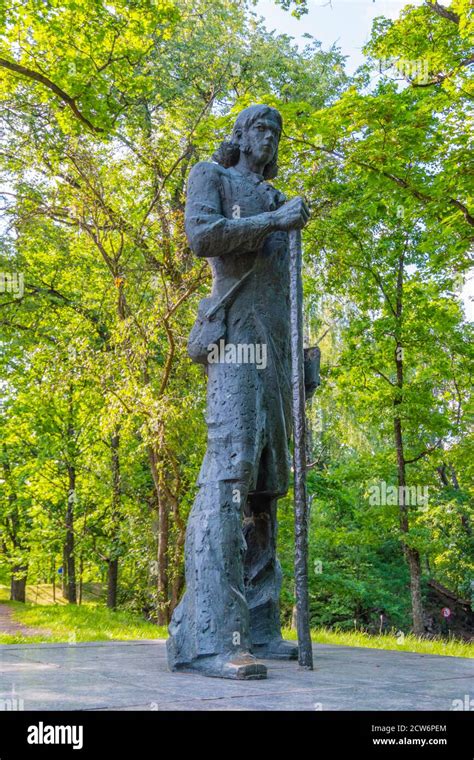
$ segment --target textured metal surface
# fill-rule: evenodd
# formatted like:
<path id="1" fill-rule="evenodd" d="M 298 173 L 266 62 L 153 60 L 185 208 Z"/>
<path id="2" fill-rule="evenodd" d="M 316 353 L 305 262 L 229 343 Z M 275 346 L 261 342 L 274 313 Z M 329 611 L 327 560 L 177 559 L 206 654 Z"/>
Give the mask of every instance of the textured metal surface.
<path id="1" fill-rule="evenodd" d="M 244 163 L 262 151 L 262 142 L 274 142 L 268 157 L 276 160 L 278 139 L 264 131 L 282 122 L 277 111 L 266 106 L 256 106 L 241 112 L 239 120 L 261 116 L 267 125 L 262 133 L 250 133 L 250 127 L 242 127 L 241 138 L 245 137 L 246 151 L 240 155 L 238 166 L 206 162 L 196 163 L 189 175 L 184 226 L 192 252 L 207 259 L 213 275 L 213 290 L 206 300 L 202 325 L 196 328 L 200 345 L 207 344 L 205 319 L 217 308 L 226 312 L 221 316 L 226 346 L 266 347 L 266 366 L 259 366 L 254 362 L 207 362 L 207 449 L 198 480 L 199 489 L 188 520 L 185 545 L 185 594 L 173 613 L 167 647 L 169 667 L 174 671 L 191 670 L 211 676 L 246 678 L 249 652 L 258 658 L 296 659 L 297 644 L 282 641 L 279 604 L 282 574 L 276 552 L 277 534 L 277 500 L 288 492 L 290 475 L 291 375 L 288 231 L 282 219 L 293 207 L 277 189 L 265 181 L 265 162 L 260 173 Z M 299 224 L 301 212 L 297 212 L 288 224 Z"/>
<path id="2" fill-rule="evenodd" d="M 305 407 L 302 296 L 302 260 L 301 231 L 295 230 L 289 233 L 290 263 L 290 297 L 291 331 L 292 381 L 292 391 L 294 450 L 293 454 L 294 468 L 295 549 L 295 581 L 297 616 L 297 626 L 299 649 L 299 663 L 301 667 L 312 669 L 313 663 L 309 619 L 308 576 L 308 514 L 306 490 L 306 430 Z"/>

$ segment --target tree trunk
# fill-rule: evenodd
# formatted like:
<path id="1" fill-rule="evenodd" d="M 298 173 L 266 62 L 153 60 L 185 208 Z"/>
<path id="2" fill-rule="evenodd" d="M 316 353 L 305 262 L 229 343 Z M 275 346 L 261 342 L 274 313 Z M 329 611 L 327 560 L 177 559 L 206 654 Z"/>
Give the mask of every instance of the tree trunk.
<path id="1" fill-rule="evenodd" d="M 25 603 L 26 599 L 27 566 L 15 566 L 12 570 L 10 593 L 10 600 Z"/>
<path id="2" fill-rule="evenodd" d="M 67 576 L 66 583 L 67 599 L 70 604 L 77 604 L 75 569 L 74 540 L 74 507 L 76 495 L 76 471 L 74 465 L 68 465 L 68 497 L 66 517 L 66 526 L 65 555 Z"/>
<path id="3" fill-rule="evenodd" d="M 117 599 L 118 575 L 118 559 L 109 559 L 107 562 L 107 607 L 111 609 L 116 609 Z"/>
<path id="4" fill-rule="evenodd" d="M 169 609 L 169 619 L 179 602 L 185 586 L 184 561 L 183 563 L 185 536 L 185 527 L 181 520 L 180 516 L 176 512 L 175 519 L 178 517 L 179 521 L 177 528 L 176 548 L 174 556 L 179 569 L 174 573 L 171 584 L 170 602 Z"/>
<path id="5" fill-rule="evenodd" d="M 169 533 L 168 506 L 163 493 L 161 491 L 158 506 L 158 537 L 157 560 L 158 564 L 157 583 L 157 594 L 158 600 L 157 621 L 158 625 L 167 625 L 169 621 L 168 588 L 168 575 L 167 556 Z"/>
<path id="6" fill-rule="evenodd" d="M 423 613 L 421 589 L 421 565 L 419 553 L 416 549 L 411 548 L 405 538 L 409 532 L 409 526 L 408 507 L 406 503 L 406 463 L 404 451 L 403 432 L 401 417 L 395 413 L 394 422 L 394 435 L 397 459 L 398 498 L 401 531 L 403 535 L 402 541 L 404 554 L 409 568 L 410 576 L 410 585 L 412 609 L 413 631 L 417 636 L 424 633 Z M 402 402 L 404 378 L 403 347 L 401 340 L 401 326 L 403 306 L 404 257 L 402 253 L 399 259 L 397 282 L 397 295 L 396 312 L 397 324 L 396 328 L 397 336 L 395 351 L 395 360 L 397 379 L 397 392 L 394 401 L 395 411 Z"/>
<path id="7" fill-rule="evenodd" d="M 79 561 L 79 583 L 78 604 L 80 605 L 82 604 L 83 592 L 83 557 L 82 553 L 81 553 Z"/>
<path id="8" fill-rule="evenodd" d="M 170 617 L 175 609 L 179 602 L 184 588 L 184 584 L 185 580 L 183 571 L 177 572 L 174 577 L 171 585 L 170 608 L 169 613 Z"/>
<path id="9" fill-rule="evenodd" d="M 62 581 L 62 594 L 63 598 L 67 600 L 68 596 L 67 581 L 67 553 L 66 544 L 64 544 L 63 549 L 63 559 L 61 579 Z"/>
<path id="10" fill-rule="evenodd" d="M 421 567 L 420 556 L 417 550 L 412 548 L 407 547 L 406 552 L 407 559 L 410 571 L 410 585 L 412 604 L 413 630 L 416 635 L 423 635 L 425 631 L 424 624 L 424 616 L 421 589 Z"/>
<path id="11" fill-rule="evenodd" d="M 164 484 L 168 502 L 173 516 L 173 528 L 175 532 L 175 544 L 173 558 L 174 571 L 171 578 L 170 587 L 170 595 L 168 615 L 170 619 L 175 608 L 178 604 L 185 585 L 184 564 L 183 560 L 185 539 L 185 531 L 186 527 L 181 517 L 179 510 L 179 501 L 177 496 Z"/>
<path id="12" fill-rule="evenodd" d="M 158 625 L 166 625 L 169 621 L 168 578 L 168 552 L 169 530 L 168 505 L 162 485 L 161 478 L 158 466 L 158 459 L 155 449 L 150 445 L 148 450 L 150 467 L 154 484 L 158 515 L 157 556 L 157 583 L 156 587 L 157 599 L 157 621 Z"/>
<path id="13" fill-rule="evenodd" d="M 21 533 L 21 519 L 16 492 L 14 488 L 7 446 L 4 442 L 2 449 L 2 457 L 4 480 L 10 486 L 9 503 L 11 509 L 10 513 L 10 517 L 7 521 L 7 531 L 13 547 L 14 555 L 18 555 L 19 552 L 27 554 L 30 549 L 23 544 Z M 26 584 L 28 569 L 28 562 L 25 556 L 23 561 L 18 561 L 12 566 L 11 571 L 10 600 L 25 603 L 26 595 Z M 3 551 L 7 552 L 6 544 L 2 543 Z"/>
<path id="14" fill-rule="evenodd" d="M 410 586 L 412 607 L 413 631 L 416 635 L 422 635 L 424 632 L 423 613 L 421 589 L 421 566 L 420 557 L 418 551 L 410 547 L 406 541 L 402 538 L 404 554 L 410 571 Z M 396 417 L 394 421 L 396 449 L 397 449 L 398 493 L 400 520 L 400 527 L 403 535 L 409 534 L 409 527 L 408 508 L 406 504 L 406 465 L 404 456 L 402 426 L 400 418 Z"/>
<path id="15" fill-rule="evenodd" d="M 119 530 L 121 507 L 121 480 L 119 450 L 120 448 L 120 437 L 117 429 L 111 437 L 111 460 L 112 482 L 112 513 L 111 517 L 112 529 L 111 544 L 112 542 L 112 556 L 107 559 L 107 607 L 115 610 L 117 603 L 118 579 L 119 562 L 117 553 L 119 549 Z"/>
<path id="16" fill-rule="evenodd" d="M 53 603 L 56 603 L 56 569 L 55 565 L 54 556 L 52 560 L 51 578 L 53 594 Z"/>

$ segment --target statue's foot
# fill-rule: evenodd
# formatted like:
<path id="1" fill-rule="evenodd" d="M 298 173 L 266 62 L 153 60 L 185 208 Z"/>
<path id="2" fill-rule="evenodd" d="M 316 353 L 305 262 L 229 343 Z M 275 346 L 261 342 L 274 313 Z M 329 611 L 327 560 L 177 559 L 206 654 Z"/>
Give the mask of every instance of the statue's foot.
<path id="1" fill-rule="evenodd" d="M 267 678 L 267 669 L 265 665 L 257 660 L 255 656 L 249 653 L 240 653 L 233 655 L 219 655 L 203 657 L 199 657 L 190 663 L 183 665 L 176 666 L 175 670 L 181 672 L 192 672 L 211 677 L 244 680 L 250 680 L 263 679 Z"/>
<path id="2" fill-rule="evenodd" d="M 298 645 L 294 642 L 281 639 L 275 639 L 265 644 L 253 645 L 252 648 L 252 653 L 261 659 L 269 659 L 294 660 L 298 659 Z"/>

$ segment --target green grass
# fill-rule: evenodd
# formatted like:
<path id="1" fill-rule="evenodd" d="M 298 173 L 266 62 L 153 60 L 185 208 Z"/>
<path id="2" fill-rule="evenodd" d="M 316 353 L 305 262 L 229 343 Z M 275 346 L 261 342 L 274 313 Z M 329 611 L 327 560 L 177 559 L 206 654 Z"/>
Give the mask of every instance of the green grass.
<path id="1" fill-rule="evenodd" d="M 78 643 L 87 641 L 132 640 L 167 638 L 167 627 L 158 627 L 144 620 L 140 615 L 122 611 L 113 611 L 94 601 L 88 601 L 80 605 L 66 605 L 61 598 L 56 604 L 52 603 L 52 594 L 45 588 L 32 587 L 27 595 L 27 604 L 8 602 L 8 588 L 0 586 L 0 602 L 7 603 L 12 611 L 12 620 L 38 630 L 32 635 L 0 633 L 0 644 L 12 644 L 54 642 Z M 370 648 L 469 658 L 474 657 L 474 644 L 455 639 L 422 639 L 406 633 L 403 638 L 392 634 L 372 635 L 362 631 L 345 631 L 320 628 L 312 630 L 312 640 L 316 643 L 345 646 Z M 296 640 L 296 632 L 288 629 L 284 631 L 284 638 Z M 83 596 L 97 599 L 98 589 L 91 589 L 91 593 Z M 42 599 L 42 604 L 34 604 L 29 600 L 37 596 Z"/>
<path id="2" fill-rule="evenodd" d="M 448 640 L 437 639 L 433 640 L 420 638 L 410 634 L 404 634 L 403 638 L 393 634 L 372 635 L 362 631 L 349 631 L 331 630 L 324 628 L 312 629 L 311 635 L 312 641 L 316 643 L 356 647 L 413 652 L 421 654 L 439 655 L 469 658 L 474 658 L 474 644 L 453 638 Z M 283 633 L 285 639 L 296 640 L 296 631 L 287 629 Z"/>
<path id="3" fill-rule="evenodd" d="M 92 603 L 87 603 L 80 605 L 35 605 L 27 603 L 8 602 L 8 606 L 12 609 L 12 619 L 23 625 L 37 629 L 44 629 L 44 632 L 36 632 L 30 636 L 21 633 L 9 634 L 0 634 L 0 644 L 48 643 L 76 643 L 90 641 L 127 640 L 154 639 L 167 637 L 166 627 L 158 627 L 144 620 L 141 616 L 123 611 L 112 611 L 105 607 Z"/>

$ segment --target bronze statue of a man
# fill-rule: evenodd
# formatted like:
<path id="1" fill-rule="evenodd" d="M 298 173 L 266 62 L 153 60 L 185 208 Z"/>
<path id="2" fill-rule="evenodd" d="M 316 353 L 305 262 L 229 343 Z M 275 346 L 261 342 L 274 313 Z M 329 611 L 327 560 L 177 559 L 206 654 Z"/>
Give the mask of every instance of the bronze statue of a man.
<path id="1" fill-rule="evenodd" d="M 243 109 L 236 120 L 230 142 L 224 142 L 214 157 L 217 163 L 199 162 L 189 175 L 185 219 L 186 233 L 194 254 L 207 258 L 213 274 L 212 296 L 202 301 L 189 344 L 190 355 L 206 364 L 208 378 L 207 405 L 208 445 L 198 482 L 199 488 L 188 522 L 185 549 L 186 591 L 169 625 L 168 658 L 171 670 L 195 671 L 210 676 L 242 679 L 267 677 L 263 659 L 297 659 L 297 645 L 282 640 L 279 610 L 281 571 L 276 554 L 277 500 L 288 492 L 290 464 L 288 443 L 291 431 L 290 319 L 288 230 L 303 228 L 310 214 L 302 197 L 289 201 L 267 181 L 277 176 L 277 155 L 283 120 L 277 110 L 262 104 Z"/>

